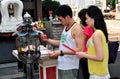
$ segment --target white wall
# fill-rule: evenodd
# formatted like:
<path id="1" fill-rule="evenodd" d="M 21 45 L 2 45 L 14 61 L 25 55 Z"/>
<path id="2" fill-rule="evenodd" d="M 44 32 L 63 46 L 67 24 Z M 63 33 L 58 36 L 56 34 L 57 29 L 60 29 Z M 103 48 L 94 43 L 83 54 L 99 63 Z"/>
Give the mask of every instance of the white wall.
<path id="1" fill-rule="evenodd" d="M 89 6 L 90 5 L 95 4 L 95 0 L 54 0 L 60 2 L 60 4 L 70 4 L 71 2 L 71 1 L 75 3 L 76 7 L 82 9 L 80 8 L 85 8 Z"/>

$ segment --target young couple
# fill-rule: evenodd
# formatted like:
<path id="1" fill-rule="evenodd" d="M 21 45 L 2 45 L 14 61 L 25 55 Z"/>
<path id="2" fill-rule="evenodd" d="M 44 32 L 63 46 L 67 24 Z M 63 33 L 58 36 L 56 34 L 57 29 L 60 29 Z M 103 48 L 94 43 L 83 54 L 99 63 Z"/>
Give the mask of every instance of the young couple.
<path id="1" fill-rule="evenodd" d="M 81 67 L 86 66 L 87 69 L 87 60 L 85 59 L 88 59 L 88 68 L 89 72 L 89 74 L 87 70 L 84 71 L 85 67 L 83 68 L 83 73 L 85 71 L 85 75 L 87 71 L 88 76 L 86 79 L 108 79 L 110 78 L 108 68 L 108 48 L 107 44 L 108 40 L 108 35 L 104 18 L 101 11 L 98 7 L 94 6 L 90 6 L 85 10 L 85 14 L 84 11 L 79 13 L 79 17 L 81 20 L 81 24 L 76 23 L 72 17 L 72 12 L 71 8 L 67 5 L 61 5 L 56 11 L 56 15 L 58 16 L 58 20 L 65 26 L 61 35 L 61 39 L 60 40 L 56 40 L 48 38 L 41 39 L 44 41 L 46 41 L 46 42 L 56 46 L 59 46 L 59 50 L 54 50 L 51 56 L 58 56 L 58 79 L 77 79 L 79 67 L 79 59 L 83 66 Z M 44 35 L 41 35 L 41 37 L 44 37 Z M 94 34 L 93 32 L 94 30 Z M 87 48 L 86 46 L 87 44 Z M 90 77 L 89 75 L 90 73 Z M 89 38 L 91 39 L 88 39 Z M 73 49 L 70 49 L 71 48 Z M 85 65 L 84 64 L 85 62 Z"/>

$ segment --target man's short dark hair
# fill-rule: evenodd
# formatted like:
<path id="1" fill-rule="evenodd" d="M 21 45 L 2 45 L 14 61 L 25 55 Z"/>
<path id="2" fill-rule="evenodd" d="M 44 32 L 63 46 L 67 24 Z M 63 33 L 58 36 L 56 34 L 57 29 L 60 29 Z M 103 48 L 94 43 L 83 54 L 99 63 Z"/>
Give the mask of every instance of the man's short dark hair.
<path id="1" fill-rule="evenodd" d="M 68 14 L 72 19 L 72 8 L 71 10 L 70 6 L 66 5 L 61 5 L 61 7 L 60 5 L 56 11 L 56 15 L 58 16 L 62 16 L 64 19 Z"/>

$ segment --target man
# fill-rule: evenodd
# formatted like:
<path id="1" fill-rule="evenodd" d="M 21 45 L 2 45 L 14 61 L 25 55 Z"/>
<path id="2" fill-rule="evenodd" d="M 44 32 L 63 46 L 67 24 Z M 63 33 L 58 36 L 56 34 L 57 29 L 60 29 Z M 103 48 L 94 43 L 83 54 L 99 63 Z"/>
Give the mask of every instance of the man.
<path id="1" fill-rule="evenodd" d="M 56 11 L 56 13 L 58 17 L 58 19 L 61 23 L 61 24 L 65 26 L 63 31 L 61 35 L 61 39 L 59 40 L 54 40 L 49 38 L 49 39 L 44 38 L 43 40 L 46 41 L 46 42 L 56 46 L 59 46 L 59 50 L 54 50 L 52 54 L 49 56 L 58 56 L 58 79 L 75 79 L 77 78 L 77 74 L 79 66 L 79 58 L 76 57 L 75 52 L 80 51 L 84 50 L 83 49 L 84 43 L 84 39 L 82 30 L 81 26 L 77 23 L 76 23 L 72 17 L 72 12 L 71 8 L 67 5 L 61 5 Z M 64 44 L 68 46 L 69 46 L 68 48 L 63 45 Z M 69 48 L 69 47 L 71 48 L 75 51 L 70 50 Z"/>

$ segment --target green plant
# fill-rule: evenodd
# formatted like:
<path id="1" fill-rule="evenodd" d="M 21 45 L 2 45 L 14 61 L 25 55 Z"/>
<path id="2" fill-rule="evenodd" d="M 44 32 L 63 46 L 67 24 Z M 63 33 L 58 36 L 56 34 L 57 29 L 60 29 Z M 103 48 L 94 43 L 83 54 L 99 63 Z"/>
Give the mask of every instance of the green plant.
<path id="1" fill-rule="evenodd" d="M 115 9 L 116 4 L 117 0 L 107 0 L 107 5 L 109 5 L 111 9 Z"/>

